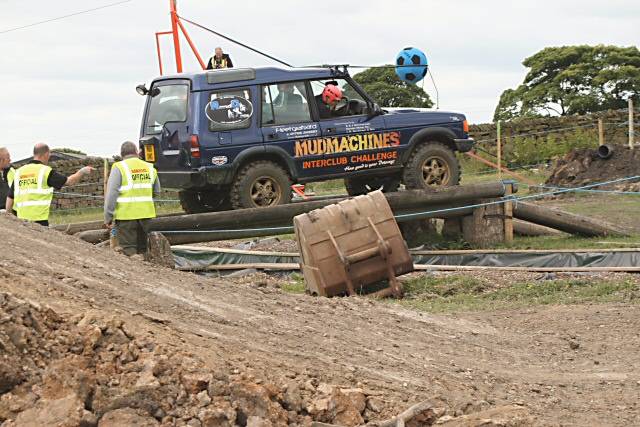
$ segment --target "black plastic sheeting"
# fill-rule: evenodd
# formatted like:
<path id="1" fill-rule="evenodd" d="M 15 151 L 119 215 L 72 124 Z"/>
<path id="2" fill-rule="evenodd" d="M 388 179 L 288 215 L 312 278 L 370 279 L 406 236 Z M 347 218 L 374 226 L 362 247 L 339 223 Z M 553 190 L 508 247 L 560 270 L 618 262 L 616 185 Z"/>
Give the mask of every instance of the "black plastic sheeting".
<path id="1" fill-rule="evenodd" d="M 549 267 L 553 268 L 564 267 L 633 267 L 640 266 L 640 252 L 620 251 L 622 252 L 559 252 L 551 253 L 547 252 L 533 253 L 529 252 L 454 254 L 427 254 L 421 255 L 416 253 L 412 254 L 415 264 L 437 265 L 473 266 L 512 267 Z"/>
<path id="2" fill-rule="evenodd" d="M 216 252 L 210 249 L 203 251 L 188 249 L 174 248 L 172 250 L 177 268 L 204 268 L 212 265 L 233 264 L 270 263 L 299 263 L 299 256 L 268 255 L 257 253 L 247 253 L 250 251 L 239 251 L 238 253 Z"/>
<path id="3" fill-rule="evenodd" d="M 640 266 L 640 251 L 628 251 L 582 252 L 553 252 L 549 251 L 531 252 L 495 252 L 473 253 L 465 252 L 440 254 L 431 252 L 419 251 L 411 251 L 415 264 L 430 265 L 472 266 L 513 267 L 634 267 Z M 213 265 L 230 264 L 275 263 L 298 263 L 300 257 L 286 254 L 249 253 L 251 251 L 241 251 L 237 253 L 219 252 L 211 249 L 201 250 L 172 248 L 177 267 L 200 269 Z"/>

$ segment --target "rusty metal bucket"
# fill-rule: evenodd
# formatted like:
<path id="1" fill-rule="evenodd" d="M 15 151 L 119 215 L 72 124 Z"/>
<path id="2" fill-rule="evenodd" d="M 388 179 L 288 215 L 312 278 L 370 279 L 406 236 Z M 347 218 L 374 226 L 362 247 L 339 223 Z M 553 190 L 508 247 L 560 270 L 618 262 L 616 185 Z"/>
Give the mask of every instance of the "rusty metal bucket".
<path id="1" fill-rule="evenodd" d="M 375 296 L 402 296 L 402 288 L 395 276 L 413 271 L 413 262 L 390 207 L 382 192 L 377 191 L 344 201 L 294 217 L 294 228 L 301 256 L 301 270 L 304 276 L 307 292 L 318 296 L 352 295 L 359 293 L 369 294 Z M 389 287 L 372 293 L 372 285 L 380 283 L 384 279 L 388 280 Z"/>

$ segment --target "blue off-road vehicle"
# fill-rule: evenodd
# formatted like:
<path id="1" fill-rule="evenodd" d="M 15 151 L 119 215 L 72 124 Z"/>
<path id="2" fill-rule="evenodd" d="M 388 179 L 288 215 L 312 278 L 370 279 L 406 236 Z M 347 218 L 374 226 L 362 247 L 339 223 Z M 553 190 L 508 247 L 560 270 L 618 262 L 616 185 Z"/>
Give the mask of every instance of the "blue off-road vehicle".
<path id="1" fill-rule="evenodd" d="M 470 151 L 474 141 L 468 137 L 468 126 L 464 114 L 411 108 L 383 109 L 352 79 L 343 67 L 280 69 L 276 68 L 228 69 L 161 77 L 154 80 L 149 88 L 142 85 L 136 89 L 147 98 L 140 136 L 140 144 L 145 160 L 155 163 L 163 187 L 178 189 L 184 210 L 190 213 L 228 209 L 274 206 L 291 202 L 291 184 L 344 178 L 349 194 L 356 195 L 380 188 L 384 191 L 395 191 L 402 182 L 408 188 L 423 188 L 458 184 L 460 173 L 455 151 Z M 327 84 L 337 85 L 344 95 L 338 104 L 328 107 L 321 96 Z"/>

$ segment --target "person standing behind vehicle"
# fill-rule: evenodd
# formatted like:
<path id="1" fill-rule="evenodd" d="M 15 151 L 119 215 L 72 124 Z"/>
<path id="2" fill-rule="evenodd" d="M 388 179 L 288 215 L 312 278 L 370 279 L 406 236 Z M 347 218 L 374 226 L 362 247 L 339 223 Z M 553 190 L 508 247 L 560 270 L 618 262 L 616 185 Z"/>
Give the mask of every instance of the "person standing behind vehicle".
<path id="1" fill-rule="evenodd" d="M 59 190 L 64 186 L 71 186 L 81 181 L 83 177 L 95 170 L 90 166 L 86 166 L 80 169 L 74 174 L 68 177 L 53 170 L 48 164 L 51 152 L 48 146 L 43 143 L 39 143 L 34 146 L 32 161 L 16 170 L 12 186 L 10 188 L 6 203 L 6 212 L 11 212 L 14 207 L 18 218 L 45 226 L 49 225 L 50 206 L 53 198 L 54 189 Z"/>
<path id="2" fill-rule="evenodd" d="M 118 243 L 125 255 L 129 256 L 146 252 L 147 246 L 147 237 L 150 219 L 156 216 L 153 196 L 160 194 L 160 185 L 155 168 L 138 157 L 138 147 L 132 142 L 127 141 L 121 145 L 121 155 L 123 160 L 114 164 L 109 177 L 104 209 L 104 222 L 107 229 L 115 226 Z"/>
<path id="3" fill-rule="evenodd" d="M 11 158 L 8 149 L 4 147 L 0 147 L 0 210 L 4 210 L 6 205 L 6 200 L 15 175 L 15 169 L 11 165 Z"/>
<path id="4" fill-rule="evenodd" d="M 213 56 L 209 60 L 207 66 L 207 70 L 218 69 L 233 68 L 233 64 L 229 55 L 222 52 L 222 48 L 217 47 Z"/>

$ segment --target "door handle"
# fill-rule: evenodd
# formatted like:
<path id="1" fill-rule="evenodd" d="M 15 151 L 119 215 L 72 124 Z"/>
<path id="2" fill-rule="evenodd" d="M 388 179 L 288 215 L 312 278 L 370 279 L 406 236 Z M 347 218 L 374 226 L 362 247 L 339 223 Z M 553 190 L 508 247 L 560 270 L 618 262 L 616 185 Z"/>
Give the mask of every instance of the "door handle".
<path id="1" fill-rule="evenodd" d="M 326 130 L 327 133 L 336 133 L 336 127 L 327 127 Z"/>
<path id="2" fill-rule="evenodd" d="M 275 133 L 269 133 L 267 136 L 267 137 L 269 140 L 273 140 L 277 139 L 277 134 Z"/>

